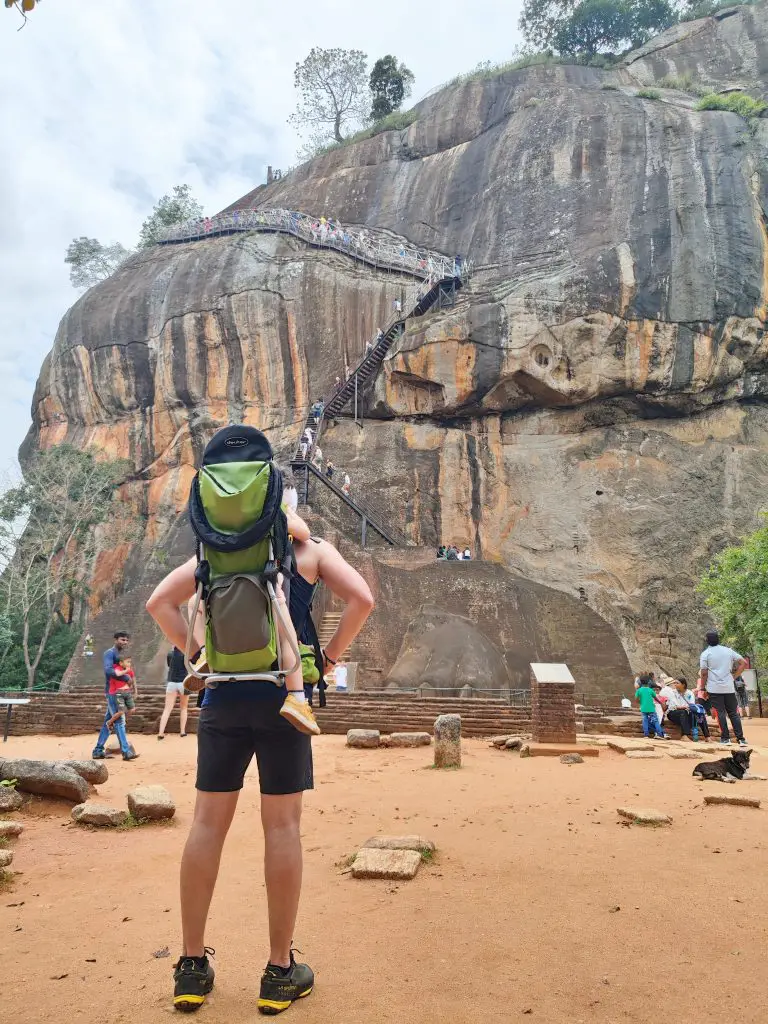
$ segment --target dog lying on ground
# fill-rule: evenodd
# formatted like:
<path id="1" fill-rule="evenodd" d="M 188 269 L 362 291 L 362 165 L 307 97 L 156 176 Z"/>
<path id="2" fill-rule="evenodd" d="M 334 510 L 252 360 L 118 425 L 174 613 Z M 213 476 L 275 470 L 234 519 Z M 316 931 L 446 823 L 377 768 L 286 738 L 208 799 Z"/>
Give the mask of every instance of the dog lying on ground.
<path id="1" fill-rule="evenodd" d="M 693 776 L 706 781 L 718 781 L 733 783 L 746 779 L 758 779 L 762 777 L 752 775 L 749 770 L 750 759 L 752 751 L 748 749 L 734 751 L 730 757 L 708 762 L 701 762 L 693 769 Z"/>

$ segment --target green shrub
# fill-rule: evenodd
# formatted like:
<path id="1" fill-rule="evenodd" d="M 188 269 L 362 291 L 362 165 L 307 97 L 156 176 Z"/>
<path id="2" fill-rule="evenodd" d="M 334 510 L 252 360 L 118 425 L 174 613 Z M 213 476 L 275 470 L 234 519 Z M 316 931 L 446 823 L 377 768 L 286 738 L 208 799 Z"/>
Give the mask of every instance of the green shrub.
<path id="1" fill-rule="evenodd" d="M 709 93 L 709 88 L 696 82 L 693 77 L 692 73 L 687 72 L 679 76 L 671 75 L 665 76 L 658 81 L 657 85 L 662 88 L 686 92 L 692 95 L 702 97 Z"/>
<path id="2" fill-rule="evenodd" d="M 646 88 L 639 90 L 636 94 L 637 97 L 650 100 L 659 100 L 661 97 L 659 90 L 651 88 Z"/>
<path id="3" fill-rule="evenodd" d="M 618 85 L 611 83 L 602 83 L 601 89 L 605 91 L 618 91 Z"/>
<path id="4" fill-rule="evenodd" d="M 340 143 L 333 142 L 320 148 L 312 155 L 317 156 L 324 155 L 336 150 L 373 137 L 384 132 L 396 130 L 403 130 L 407 128 L 417 120 L 418 116 L 416 110 L 412 109 L 407 111 L 395 111 L 386 117 L 359 131 L 350 136 Z"/>
<path id="5" fill-rule="evenodd" d="M 701 111 L 714 110 L 729 111 L 737 114 L 746 120 L 761 116 L 768 108 L 768 103 L 741 92 L 736 92 L 727 94 L 709 93 L 702 97 L 696 105 L 696 109 Z"/>

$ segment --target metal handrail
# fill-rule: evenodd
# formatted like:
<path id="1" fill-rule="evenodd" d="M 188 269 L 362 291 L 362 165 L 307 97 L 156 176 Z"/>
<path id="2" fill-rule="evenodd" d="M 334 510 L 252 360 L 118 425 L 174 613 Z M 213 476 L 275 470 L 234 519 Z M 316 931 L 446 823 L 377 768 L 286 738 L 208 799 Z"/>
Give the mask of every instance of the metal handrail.
<path id="1" fill-rule="evenodd" d="M 384 231 L 363 227 L 343 226 L 333 219 L 317 218 L 302 212 L 279 209 L 235 211 L 197 219 L 170 226 L 156 238 L 157 244 L 175 244 L 235 233 L 257 231 L 287 233 L 300 238 L 314 246 L 335 249 L 362 261 L 402 272 L 423 280 L 453 278 L 464 280 L 470 276 L 472 269 L 471 261 L 418 247 L 405 240 L 399 240 Z"/>

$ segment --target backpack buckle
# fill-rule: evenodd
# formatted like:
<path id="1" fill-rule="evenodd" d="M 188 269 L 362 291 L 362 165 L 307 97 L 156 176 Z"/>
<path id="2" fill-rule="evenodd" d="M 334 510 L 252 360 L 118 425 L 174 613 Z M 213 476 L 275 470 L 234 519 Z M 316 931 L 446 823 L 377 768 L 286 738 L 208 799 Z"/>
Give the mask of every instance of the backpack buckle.
<path id="1" fill-rule="evenodd" d="M 261 574 L 263 581 L 271 583 L 276 587 L 280 570 L 278 564 L 271 558 L 266 564 Z"/>

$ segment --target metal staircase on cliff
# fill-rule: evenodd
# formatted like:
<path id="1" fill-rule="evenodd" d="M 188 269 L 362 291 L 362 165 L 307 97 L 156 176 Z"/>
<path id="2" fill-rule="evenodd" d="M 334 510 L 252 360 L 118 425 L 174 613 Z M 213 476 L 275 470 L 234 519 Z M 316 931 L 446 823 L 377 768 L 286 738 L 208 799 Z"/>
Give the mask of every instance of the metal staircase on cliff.
<path id="1" fill-rule="evenodd" d="M 423 315 L 432 308 L 454 305 L 456 294 L 471 273 L 471 262 L 420 248 L 387 232 L 365 228 L 346 227 L 331 219 L 312 217 L 294 210 L 236 210 L 210 218 L 202 218 L 169 228 L 159 240 L 159 244 L 177 244 L 239 233 L 253 232 L 284 233 L 300 238 L 310 246 L 335 250 L 369 266 L 414 277 L 417 281 L 375 340 L 367 344 L 365 354 L 346 379 L 341 381 L 318 416 L 310 408 L 293 455 L 292 466 L 303 478 L 304 502 L 308 501 L 310 476 L 314 477 L 360 518 L 361 542 L 365 547 L 369 527 L 392 546 L 408 546 L 408 539 L 389 523 L 386 515 L 357 495 L 347 494 L 311 462 L 325 424 L 352 403 L 356 421 L 366 393 L 370 390 L 389 351 L 404 335 L 407 321 Z M 312 445 L 301 445 L 308 427 L 312 430 Z"/>

